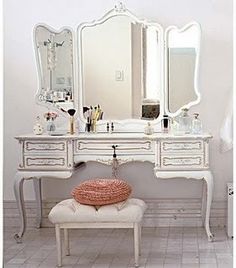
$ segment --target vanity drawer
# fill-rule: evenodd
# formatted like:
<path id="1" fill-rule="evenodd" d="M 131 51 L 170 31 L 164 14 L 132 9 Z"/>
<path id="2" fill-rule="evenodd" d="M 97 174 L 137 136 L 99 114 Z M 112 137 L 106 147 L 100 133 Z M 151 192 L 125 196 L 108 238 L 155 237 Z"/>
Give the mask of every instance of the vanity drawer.
<path id="1" fill-rule="evenodd" d="M 188 169 L 199 169 L 206 168 L 206 165 L 204 168 L 204 159 L 203 155 L 163 155 L 165 156 L 161 156 L 161 167 L 164 169 L 168 169 L 172 170 L 181 169 L 185 170 Z"/>
<path id="2" fill-rule="evenodd" d="M 26 155 L 28 156 L 24 156 L 24 168 L 27 169 L 39 169 L 41 170 L 64 169 L 68 168 L 67 163 L 67 159 L 65 155 L 59 155 L 53 156 L 55 155 L 50 156 L 40 155 Z"/>
<path id="3" fill-rule="evenodd" d="M 28 153 L 33 152 L 31 153 L 38 152 L 45 152 L 43 153 L 52 152 L 60 152 L 62 153 L 67 151 L 66 141 L 29 141 L 25 141 L 24 144 L 24 152 Z"/>
<path id="4" fill-rule="evenodd" d="M 108 154 L 112 156 L 113 152 L 113 148 L 112 147 L 113 145 L 117 145 L 117 146 L 116 150 L 117 154 L 133 154 L 137 153 L 142 154 L 154 154 L 154 142 L 150 141 L 139 141 L 141 140 L 136 141 L 130 140 L 132 141 L 124 141 L 116 140 L 108 141 L 103 140 L 99 141 L 98 140 L 94 141 L 76 141 L 75 144 L 74 148 L 74 152 L 80 154 Z"/>
<path id="5" fill-rule="evenodd" d="M 204 144 L 202 140 L 180 141 L 173 140 L 169 140 L 167 141 L 161 141 L 161 152 L 164 153 L 186 153 L 190 152 L 191 153 L 195 152 L 196 153 L 202 153 L 203 151 Z"/>

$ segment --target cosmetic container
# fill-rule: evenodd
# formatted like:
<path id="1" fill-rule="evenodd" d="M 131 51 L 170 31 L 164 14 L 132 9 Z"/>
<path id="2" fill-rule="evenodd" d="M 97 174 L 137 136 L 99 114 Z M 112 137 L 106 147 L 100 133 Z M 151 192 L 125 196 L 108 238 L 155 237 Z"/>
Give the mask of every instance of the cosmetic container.
<path id="1" fill-rule="evenodd" d="M 87 118 L 87 121 L 85 129 L 86 132 L 90 132 L 91 128 L 90 120 L 91 119 Z"/>

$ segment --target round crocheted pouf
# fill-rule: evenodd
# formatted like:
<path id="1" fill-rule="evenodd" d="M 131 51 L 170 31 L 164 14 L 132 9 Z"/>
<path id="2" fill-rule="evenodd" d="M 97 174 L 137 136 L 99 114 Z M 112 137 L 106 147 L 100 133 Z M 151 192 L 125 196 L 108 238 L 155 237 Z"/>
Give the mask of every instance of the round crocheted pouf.
<path id="1" fill-rule="evenodd" d="M 85 181 L 73 189 L 71 193 L 74 199 L 78 202 L 82 204 L 93 205 L 98 206 L 117 203 L 126 200 L 130 195 L 132 191 L 131 187 L 128 183 L 121 179 L 105 179 L 100 178 L 96 179 L 93 179 Z"/>

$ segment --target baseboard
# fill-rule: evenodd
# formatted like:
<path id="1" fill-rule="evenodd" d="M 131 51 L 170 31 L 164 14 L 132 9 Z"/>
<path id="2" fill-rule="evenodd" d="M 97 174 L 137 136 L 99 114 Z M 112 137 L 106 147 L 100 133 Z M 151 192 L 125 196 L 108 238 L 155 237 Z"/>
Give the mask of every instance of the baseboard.
<path id="1" fill-rule="evenodd" d="M 148 206 L 147 212 L 145 212 L 143 225 L 147 227 L 159 227 L 180 226 L 184 226 L 195 227 L 202 226 L 201 209 L 201 199 L 184 198 L 186 199 L 144 199 Z M 211 209 L 210 222 L 210 226 L 218 226 L 222 227 L 226 225 L 227 205 L 226 201 L 213 201 Z M 15 201 L 3 201 L 4 215 L 4 226 L 13 227 L 19 227 L 20 223 L 17 205 Z M 36 223 L 36 203 L 33 201 L 26 201 L 25 204 L 26 208 L 27 222 L 27 227 L 35 227 Z M 49 221 L 47 216 L 49 212 L 54 205 L 60 201 L 58 200 L 44 200 L 42 204 L 43 208 L 43 216 L 42 227 L 51 227 L 53 226 Z"/>

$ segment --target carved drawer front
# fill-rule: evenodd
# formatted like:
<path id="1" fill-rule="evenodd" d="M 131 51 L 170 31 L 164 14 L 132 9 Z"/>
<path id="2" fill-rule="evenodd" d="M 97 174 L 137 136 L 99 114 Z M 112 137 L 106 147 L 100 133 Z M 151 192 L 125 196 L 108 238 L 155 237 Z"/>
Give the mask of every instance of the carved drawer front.
<path id="1" fill-rule="evenodd" d="M 185 156 L 187 155 L 182 156 L 178 155 L 167 155 L 161 157 L 161 165 L 163 169 L 200 169 L 204 168 L 204 159 L 203 155 L 193 155 Z"/>
<path id="2" fill-rule="evenodd" d="M 26 169 L 35 169 L 35 168 L 43 170 L 52 169 L 63 169 L 67 168 L 67 160 L 65 156 L 42 156 L 40 155 L 36 156 L 32 156 L 28 155 L 24 157 L 24 164 Z"/>
<path id="3" fill-rule="evenodd" d="M 66 142 L 64 141 L 41 141 L 43 142 L 37 141 L 25 141 L 24 147 L 24 151 L 28 153 L 33 152 L 66 152 Z"/>
<path id="4" fill-rule="evenodd" d="M 202 153 L 203 151 L 203 141 L 201 140 L 183 141 L 178 141 L 174 140 L 176 141 L 161 141 L 161 152 L 166 153 L 174 152 L 177 153 L 187 153 L 185 152 L 194 153 L 192 152 L 198 153 Z"/>
<path id="5" fill-rule="evenodd" d="M 132 154 L 136 153 L 143 154 L 154 154 L 154 143 L 151 141 L 118 141 L 120 140 L 105 141 L 103 140 L 99 141 L 95 140 L 97 141 L 76 141 L 74 149 L 75 153 L 84 154 L 110 154 L 112 157 L 113 151 L 112 146 L 117 144 L 117 146 L 116 150 L 117 154 Z"/>

